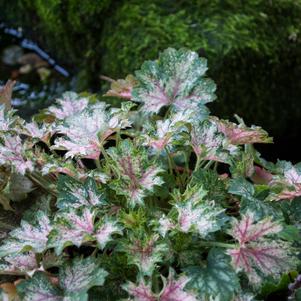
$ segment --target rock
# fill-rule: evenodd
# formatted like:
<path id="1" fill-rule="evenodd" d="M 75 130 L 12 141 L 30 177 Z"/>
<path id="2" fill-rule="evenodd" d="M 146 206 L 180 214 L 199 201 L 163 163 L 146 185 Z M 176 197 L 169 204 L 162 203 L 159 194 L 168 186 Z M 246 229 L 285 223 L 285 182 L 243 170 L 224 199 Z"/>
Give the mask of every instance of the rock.
<path id="1" fill-rule="evenodd" d="M 2 56 L 2 62 L 7 65 L 11 65 L 12 66 L 18 64 L 18 62 L 19 58 L 23 56 L 24 52 L 22 48 L 20 46 L 16 45 L 12 45 L 4 49 Z"/>

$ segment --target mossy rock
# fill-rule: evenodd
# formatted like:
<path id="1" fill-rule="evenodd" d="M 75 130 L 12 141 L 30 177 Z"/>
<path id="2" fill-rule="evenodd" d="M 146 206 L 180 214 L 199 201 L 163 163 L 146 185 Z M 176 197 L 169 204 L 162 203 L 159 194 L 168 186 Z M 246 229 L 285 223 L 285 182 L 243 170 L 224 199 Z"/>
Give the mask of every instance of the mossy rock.
<path id="1" fill-rule="evenodd" d="M 19 18 L 25 25 L 35 24 L 33 31 L 38 39 L 64 62 L 78 67 L 80 88 L 92 87 L 97 89 L 100 85 L 99 78 L 100 73 L 115 78 L 121 78 L 139 68 L 142 62 L 147 59 L 155 59 L 160 51 L 168 47 L 180 48 L 185 47 L 197 51 L 208 58 L 209 74 L 217 83 L 219 100 L 212 106 L 213 112 L 220 116 L 231 118 L 234 112 L 242 116 L 247 122 L 262 125 L 275 137 L 279 144 L 297 140 L 300 128 L 301 111 L 299 104 L 301 97 L 301 0 L 283 0 L 279 1 L 263 0 L 240 1 L 234 0 L 193 0 L 189 1 L 157 0 L 144 1 L 136 0 L 119 1 L 103 0 L 16 0 L 14 4 L 1 4 L 9 11 L 6 18 L 14 21 Z M 19 8 L 14 14 L 13 5 Z M 27 12 L 20 16 L 20 12 Z"/>

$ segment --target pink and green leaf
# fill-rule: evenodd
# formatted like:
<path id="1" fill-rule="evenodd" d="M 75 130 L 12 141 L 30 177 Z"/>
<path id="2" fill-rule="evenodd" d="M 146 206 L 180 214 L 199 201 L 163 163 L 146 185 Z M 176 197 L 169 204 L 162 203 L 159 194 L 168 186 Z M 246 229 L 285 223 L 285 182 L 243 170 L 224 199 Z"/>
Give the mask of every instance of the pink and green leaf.
<path id="1" fill-rule="evenodd" d="M 20 137 L 18 136 L 13 136 L 8 134 L 3 138 L 4 142 L 2 145 L 0 143 L 0 165 L 13 166 L 16 172 L 21 174 L 24 175 L 26 171 L 32 171 L 34 167 L 32 162 L 26 158 L 25 154 L 25 150 Z"/>
<path id="2" fill-rule="evenodd" d="M 106 203 L 102 194 L 98 190 L 95 181 L 91 178 L 87 178 L 83 184 L 77 181 L 70 177 L 66 176 L 60 176 L 58 182 L 58 190 L 57 207 L 61 209 L 67 209 L 71 207 L 74 208 L 78 208 L 84 206 L 88 207 L 92 207 L 96 206 L 97 207 L 105 205 Z"/>
<path id="3" fill-rule="evenodd" d="M 142 111 L 149 113 L 158 113 L 162 107 L 171 105 L 174 109 L 179 110 L 192 109 L 205 104 L 214 100 L 216 95 L 214 93 L 216 88 L 214 82 L 204 77 L 207 67 L 207 63 L 206 59 L 198 57 L 197 53 L 190 51 L 182 50 L 177 50 L 170 48 L 161 53 L 157 61 L 148 61 L 143 64 L 140 70 L 136 72 L 137 85 L 132 89 L 132 99 L 143 104 Z"/>
<path id="4" fill-rule="evenodd" d="M 47 111 L 49 114 L 54 115 L 57 119 L 61 120 L 67 118 L 65 117 L 71 116 L 82 111 L 87 107 L 89 102 L 87 98 L 83 97 L 80 97 L 77 93 L 73 92 L 65 92 L 62 97 L 63 98 L 57 99 L 57 105 L 53 106 L 50 106 Z"/>
<path id="5" fill-rule="evenodd" d="M 27 250 L 31 250 L 37 253 L 43 252 L 47 247 L 48 235 L 52 228 L 52 226 L 48 216 L 42 211 L 38 211 L 36 215 L 36 220 L 32 223 L 25 220 L 21 221 L 21 227 L 17 228 L 9 233 L 9 238 L 0 247 L 0 257 L 2 257 Z"/>

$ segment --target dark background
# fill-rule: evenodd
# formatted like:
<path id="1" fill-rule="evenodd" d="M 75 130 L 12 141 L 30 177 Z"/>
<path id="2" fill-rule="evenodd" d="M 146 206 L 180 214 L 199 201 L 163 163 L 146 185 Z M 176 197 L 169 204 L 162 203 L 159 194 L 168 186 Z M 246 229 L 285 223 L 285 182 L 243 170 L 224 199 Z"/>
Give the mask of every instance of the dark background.
<path id="1" fill-rule="evenodd" d="M 231 0 L 177 0 L 151 0 L 145 1 L 129 0 L 125 1 L 111 0 L 16 0 L 12 1 L 0 0 L 0 21 L 13 28 L 22 28 L 23 36 L 31 39 L 37 43 L 70 72 L 72 76 L 72 88 L 81 91 L 86 90 L 101 93 L 107 88 L 107 84 L 100 81 L 99 76 L 103 74 L 115 78 L 121 78 L 139 68 L 142 62 L 147 59 L 155 59 L 160 51 L 168 47 L 186 47 L 196 51 L 208 59 L 209 70 L 208 75 L 217 82 L 218 101 L 209 106 L 214 114 L 220 117 L 232 119 L 234 113 L 240 115 L 248 125 L 254 124 L 262 126 L 274 137 L 274 145 L 260 146 L 263 156 L 270 160 L 282 159 L 300 161 L 299 145 L 301 121 L 301 0 L 251 0 L 247 1 Z M 4 72 L 0 72 L 0 79 L 4 80 L 8 75 Z M 21 41 L 14 39 L 7 44 L 15 44 Z M 49 84 L 44 81 L 43 85 Z"/>

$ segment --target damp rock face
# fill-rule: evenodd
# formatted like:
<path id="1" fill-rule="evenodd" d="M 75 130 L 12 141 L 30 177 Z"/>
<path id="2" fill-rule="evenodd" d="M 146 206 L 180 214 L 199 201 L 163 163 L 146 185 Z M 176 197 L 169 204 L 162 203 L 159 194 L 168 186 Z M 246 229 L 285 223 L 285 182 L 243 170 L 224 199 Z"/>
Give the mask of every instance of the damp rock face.
<path id="1" fill-rule="evenodd" d="M 287 153 L 301 132 L 300 125 L 301 112 L 299 108 L 299 102 L 301 98 L 301 49 L 300 45 L 301 15 L 300 2 L 295 0 L 277 1 L 249 1 L 243 4 L 236 0 L 225 1 L 164 1 L 154 0 L 144 3 L 135 0 L 125 1 L 98 0 L 78 1 L 20 1 L 2 3 L 3 18 L 16 24 L 16 20 L 27 29 L 38 42 L 79 72 L 79 90 L 90 88 L 99 89 L 100 84 L 98 75 L 109 75 L 115 78 L 120 78 L 136 69 L 145 59 L 154 59 L 158 52 L 168 47 L 188 47 L 207 57 L 210 62 L 210 75 L 222 89 L 217 90 L 218 102 L 210 107 L 213 112 L 226 118 L 231 118 L 234 111 L 243 116 L 248 123 L 261 124 L 274 136 L 277 147 L 283 158 L 297 159 L 298 154 Z M 290 123 L 294 124 L 293 129 L 287 129 Z M 274 151 L 268 154 L 273 157 Z"/>

